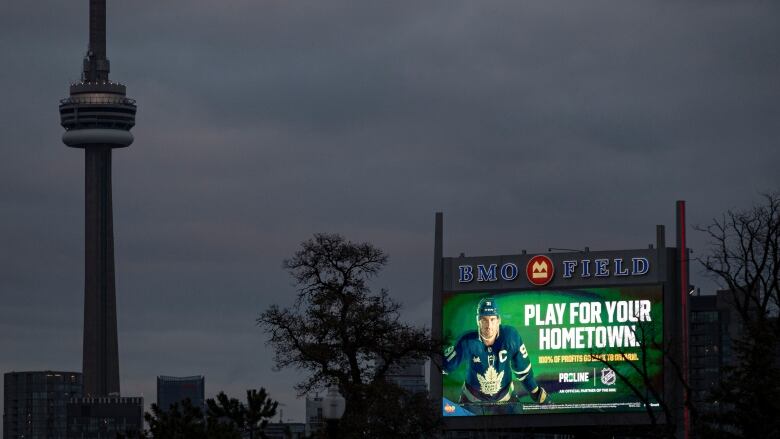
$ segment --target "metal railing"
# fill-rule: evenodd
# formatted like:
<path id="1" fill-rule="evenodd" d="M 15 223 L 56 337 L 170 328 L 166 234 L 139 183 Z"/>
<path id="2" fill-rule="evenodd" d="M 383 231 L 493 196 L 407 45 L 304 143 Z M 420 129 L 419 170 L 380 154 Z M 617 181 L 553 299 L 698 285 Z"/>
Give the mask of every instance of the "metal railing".
<path id="1" fill-rule="evenodd" d="M 136 105 L 136 100 L 134 99 L 123 97 L 83 97 L 72 97 L 60 99 L 60 105 L 77 104 L 81 104 L 102 105 L 111 104 Z"/>

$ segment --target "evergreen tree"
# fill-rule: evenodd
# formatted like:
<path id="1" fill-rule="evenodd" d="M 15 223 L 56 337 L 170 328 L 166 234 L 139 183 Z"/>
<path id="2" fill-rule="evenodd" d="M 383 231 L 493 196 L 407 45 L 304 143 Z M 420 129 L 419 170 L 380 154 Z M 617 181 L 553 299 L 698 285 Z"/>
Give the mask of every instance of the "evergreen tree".
<path id="1" fill-rule="evenodd" d="M 224 392 L 220 392 L 215 399 L 207 399 L 207 416 L 209 424 L 220 423 L 226 423 L 234 427 L 240 432 L 248 434 L 249 439 L 265 438 L 263 431 L 267 424 L 269 419 L 275 415 L 278 403 L 269 398 L 266 389 L 262 388 L 258 390 L 254 389 L 247 390 L 247 405 L 234 398 L 229 398 Z"/>

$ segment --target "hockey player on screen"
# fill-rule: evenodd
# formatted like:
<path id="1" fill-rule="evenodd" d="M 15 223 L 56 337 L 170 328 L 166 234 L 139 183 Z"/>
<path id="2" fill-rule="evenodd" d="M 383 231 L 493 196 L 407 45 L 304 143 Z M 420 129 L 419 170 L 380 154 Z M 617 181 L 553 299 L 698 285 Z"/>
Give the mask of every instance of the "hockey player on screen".
<path id="1" fill-rule="evenodd" d="M 476 316 L 478 331 L 471 330 L 461 335 L 455 345 L 447 348 L 444 353 L 444 374 L 453 371 L 462 363 L 466 363 L 468 368 L 459 403 L 493 403 L 516 402 L 518 398 L 514 391 L 513 377 L 522 383 L 532 400 L 541 404 L 549 402 L 547 392 L 536 383 L 526 348 L 518 332 L 514 327 L 501 325 L 501 320 L 494 298 L 484 298 L 478 303 Z"/>

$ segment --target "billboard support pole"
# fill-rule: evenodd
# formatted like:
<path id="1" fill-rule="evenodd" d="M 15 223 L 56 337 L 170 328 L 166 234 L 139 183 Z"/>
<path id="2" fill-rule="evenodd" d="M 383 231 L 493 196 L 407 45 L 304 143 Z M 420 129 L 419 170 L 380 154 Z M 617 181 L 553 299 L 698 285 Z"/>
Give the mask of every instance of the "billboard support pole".
<path id="1" fill-rule="evenodd" d="M 676 218 L 678 263 L 680 302 L 681 300 L 682 368 L 683 379 L 687 382 L 688 378 L 689 361 L 688 324 L 688 312 L 687 301 L 689 286 L 689 275 L 688 252 L 686 244 L 686 222 L 685 201 L 679 199 L 676 203 Z M 687 403 L 689 396 L 685 385 L 683 391 L 683 438 L 688 439 L 690 436 L 690 415 Z"/>
<path id="2" fill-rule="evenodd" d="M 441 330 L 442 326 L 442 300 L 443 278 L 443 212 L 436 212 L 435 217 L 434 260 L 432 295 L 432 325 L 431 332 L 434 342 L 440 342 L 442 338 Z M 430 362 L 430 394 L 438 399 L 442 395 L 441 371 L 438 364 L 440 359 L 438 355 L 433 355 Z M 438 400 L 439 413 L 441 413 L 442 400 Z"/>

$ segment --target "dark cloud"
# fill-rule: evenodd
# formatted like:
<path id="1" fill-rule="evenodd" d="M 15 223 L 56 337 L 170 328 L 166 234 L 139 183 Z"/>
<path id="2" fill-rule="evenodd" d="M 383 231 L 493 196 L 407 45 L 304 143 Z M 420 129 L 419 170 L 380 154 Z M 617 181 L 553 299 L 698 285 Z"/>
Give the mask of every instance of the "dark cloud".
<path id="1" fill-rule="evenodd" d="M 562 247 L 620 248 L 643 247 L 655 239 L 655 224 L 665 224 L 673 241 L 674 200 L 688 199 L 690 221 L 702 224 L 726 209 L 751 206 L 760 191 L 779 189 L 780 133 L 780 7 L 774 2 L 451 2 L 343 2 L 223 1 L 153 2 L 109 2 L 108 49 L 113 75 L 140 104 L 134 146 L 114 153 L 114 198 L 122 386 L 125 392 L 153 399 L 156 374 L 206 374 L 207 394 L 225 390 L 239 397 L 246 387 L 263 385 L 285 404 L 285 417 L 303 419 L 303 402 L 294 400 L 295 371 L 274 372 L 262 332 L 253 325 L 257 314 L 271 303 L 291 304 L 295 291 L 280 262 L 315 231 L 341 232 L 354 240 L 368 240 L 388 251 L 392 263 L 376 282 L 406 304 L 405 318 L 423 325 L 429 322 L 433 212 L 445 211 L 445 253 L 492 254 Z M 83 154 L 61 145 L 56 102 L 78 76 L 87 38 L 87 1 L 9 2 L 0 15 L 0 51 L 6 61 L 0 72 L 4 93 L 0 113 L 0 293 L 4 302 L 0 312 L 0 370 L 80 369 L 83 278 Z M 705 237 L 693 234 L 691 246 L 703 252 Z M 693 282 L 715 288 L 696 272 Z"/>

